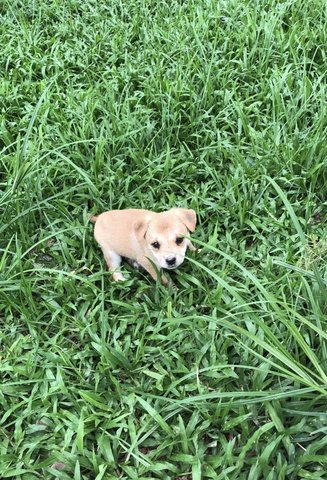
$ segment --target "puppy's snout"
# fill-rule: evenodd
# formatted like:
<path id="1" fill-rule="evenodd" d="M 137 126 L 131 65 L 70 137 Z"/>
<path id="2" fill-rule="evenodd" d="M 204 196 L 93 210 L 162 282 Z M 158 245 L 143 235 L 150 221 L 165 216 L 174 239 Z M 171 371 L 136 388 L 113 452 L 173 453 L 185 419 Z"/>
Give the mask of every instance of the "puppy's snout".
<path id="1" fill-rule="evenodd" d="M 168 266 L 174 266 L 176 263 L 176 257 L 168 257 L 167 259 L 166 257 L 166 262 Z"/>

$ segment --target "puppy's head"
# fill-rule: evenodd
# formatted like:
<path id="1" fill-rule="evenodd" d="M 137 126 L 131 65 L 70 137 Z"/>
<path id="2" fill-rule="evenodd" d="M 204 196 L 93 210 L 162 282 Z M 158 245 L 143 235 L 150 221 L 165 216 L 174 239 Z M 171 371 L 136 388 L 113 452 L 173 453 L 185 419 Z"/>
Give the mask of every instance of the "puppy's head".
<path id="1" fill-rule="evenodd" d="M 141 233 L 148 247 L 151 251 L 157 263 L 161 268 L 170 269 L 176 268 L 183 262 L 188 244 L 189 240 L 184 237 L 195 230 L 196 222 L 196 215 L 193 210 L 181 208 L 175 208 L 168 211 L 153 215 L 147 224 L 143 226 L 143 230 Z"/>

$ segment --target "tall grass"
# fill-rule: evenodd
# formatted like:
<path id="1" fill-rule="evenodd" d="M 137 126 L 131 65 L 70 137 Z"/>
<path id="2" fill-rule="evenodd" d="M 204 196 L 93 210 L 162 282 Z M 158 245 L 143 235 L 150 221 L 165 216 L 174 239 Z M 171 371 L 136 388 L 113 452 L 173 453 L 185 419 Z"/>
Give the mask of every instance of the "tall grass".
<path id="1" fill-rule="evenodd" d="M 321 1 L 170 1 L 34 1 L 6 0 L 0 5 L 1 24 L 0 229 L 0 361 L 0 478 L 26 479 L 173 479 L 256 480 L 323 479 L 326 475 L 327 436 L 326 207 L 326 4 Z M 139 207 L 161 211 L 174 206 L 195 208 L 200 222 L 193 239 L 198 249 L 173 275 L 178 291 L 155 285 L 148 275 L 124 265 L 128 281 L 113 284 L 94 239 L 86 214 L 116 208 Z"/>

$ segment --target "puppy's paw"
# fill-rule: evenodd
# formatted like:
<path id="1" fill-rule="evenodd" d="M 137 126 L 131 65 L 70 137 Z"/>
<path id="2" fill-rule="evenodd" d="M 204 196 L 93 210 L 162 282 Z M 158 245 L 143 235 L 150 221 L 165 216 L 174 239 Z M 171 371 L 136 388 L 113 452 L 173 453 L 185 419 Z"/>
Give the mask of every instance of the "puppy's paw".
<path id="1" fill-rule="evenodd" d="M 114 272 L 116 273 L 113 273 L 113 280 L 116 281 L 124 281 L 126 280 L 122 273 L 118 272 Z"/>
<path id="2" fill-rule="evenodd" d="M 171 289 L 177 290 L 178 288 L 171 279 L 167 278 L 166 276 L 162 275 L 161 278 L 161 283 L 166 287 L 167 287 Z"/>
<path id="3" fill-rule="evenodd" d="M 177 291 L 178 289 L 178 287 L 174 282 L 170 281 L 168 285 L 168 288 L 174 291 Z"/>

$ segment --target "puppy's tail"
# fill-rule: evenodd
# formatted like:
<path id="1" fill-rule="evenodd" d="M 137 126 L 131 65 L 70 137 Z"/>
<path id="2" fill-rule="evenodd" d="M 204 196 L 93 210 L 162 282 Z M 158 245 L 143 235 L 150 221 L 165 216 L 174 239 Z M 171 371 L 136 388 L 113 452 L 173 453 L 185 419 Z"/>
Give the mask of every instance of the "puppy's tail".
<path id="1" fill-rule="evenodd" d="M 87 215 L 89 220 L 94 223 L 97 221 L 98 217 L 98 216 L 90 214 Z"/>

